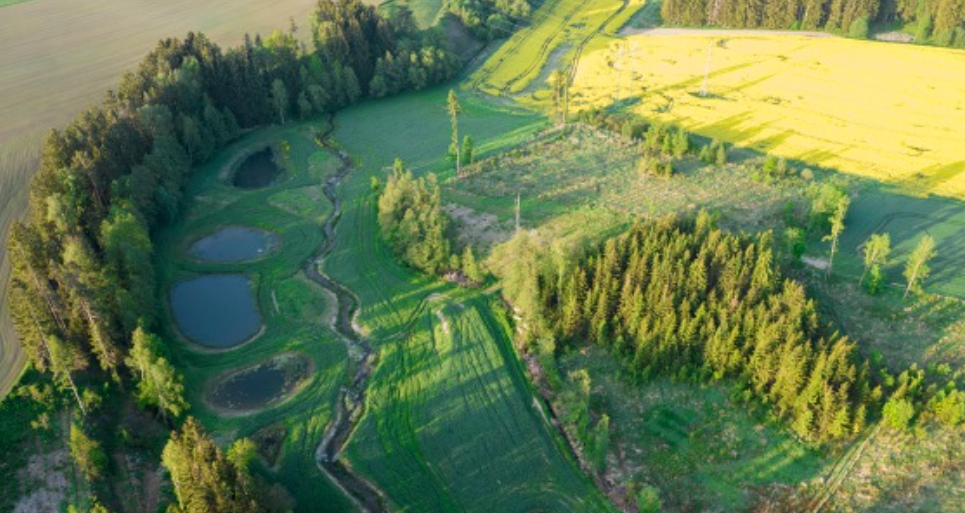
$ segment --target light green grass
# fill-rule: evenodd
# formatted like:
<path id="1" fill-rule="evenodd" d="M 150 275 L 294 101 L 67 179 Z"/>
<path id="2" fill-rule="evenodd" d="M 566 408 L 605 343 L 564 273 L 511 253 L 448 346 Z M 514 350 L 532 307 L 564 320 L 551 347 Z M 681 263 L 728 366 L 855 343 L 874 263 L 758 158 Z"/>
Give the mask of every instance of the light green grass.
<path id="1" fill-rule="evenodd" d="M 377 478 L 402 511 L 432 512 L 471 511 L 485 512 L 570 511 L 607 511 L 607 505 L 564 454 L 548 420 L 533 405 L 532 393 L 511 344 L 509 327 L 492 316 L 486 296 L 472 292 L 454 295 L 451 300 L 432 301 L 420 312 L 411 337 L 384 345 L 380 355 L 381 363 L 374 377 L 367 406 L 371 411 L 354 435 L 350 456 L 354 466 Z"/>
<path id="2" fill-rule="evenodd" d="M 383 489 L 399 511 L 512 511 L 530 506 L 546 510 L 601 509 L 604 500 L 560 449 L 559 440 L 534 410 L 532 395 L 510 348 L 505 327 L 494 323 L 485 301 L 437 281 L 421 278 L 401 266 L 379 236 L 374 195 L 368 183 L 371 176 L 385 177 L 385 169 L 398 155 L 418 174 L 436 170 L 444 180 L 454 173 L 443 159 L 451 136 L 445 109 L 445 88 L 360 105 L 338 115 L 335 137 L 359 164 L 338 191 L 347 200 L 338 231 L 338 245 L 326 262 L 326 271 L 358 295 L 361 307 L 359 322 L 380 349 L 380 366 L 371 377 L 366 412 L 346 451 L 352 464 Z M 544 124 L 534 115 L 504 110 L 463 94 L 460 133 L 472 135 L 483 154 L 519 142 Z M 451 329 L 470 330 L 443 340 L 435 310 L 446 304 Z M 433 293 L 444 293 L 455 299 L 441 299 L 420 311 L 421 302 Z M 453 344 L 461 348 L 441 355 L 432 348 Z M 409 337 L 386 337 L 407 332 Z M 454 305 L 462 301 L 466 311 Z"/>
<path id="3" fill-rule="evenodd" d="M 593 386 L 591 401 L 598 413 L 606 413 L 611 419 L 610 473 L 627 482 L 649 483 L 661 489 L 666 511 L 746 511 L 757 497 L 755 488 L 778 483 L 794 487 L 820 476 L 832 459 L 827 459 L 777 426 L 764 422 L 741 406 L 731 402 L 725 387 L 717 385 L 692 385 L 660 380 L 641 385 L 633 384 L 610 355 L 596 347 L 568 356 L 561 361 L 564 369 L 584 368 L 589 371 Z"/>
<path id="4" fill-rule="evenodd" d="M 352 511 L 350 501 L 320 472 L 313 455 L 332 416 L 339 388 L 346 380 L 346 349 L 330 328 L 330 309 L 335 307 L 320 287 L 301 274 L 304 263 L 319 249 L 322 239 L 320 219 L 330 213 L 331 205 L 323 196 L 315 202 L 306 190 L 316 187 L 339 166 L 337 160 L 315 144 L 312 124 L 260 130 L 232 145 L 197 172 L 187 191 L 188 203 L 181 222 L 162 233 L 157 252 L 161 297 L 167 305 L 168 288 L 180 278 L 208 272 L 245 272 L 252 278 L 261 315 L 266 325 L 265 332 L 253 341 L 223 354 L 203 352 L 176 334 L 169 310 L 165 307 L 165 339 L 169 341 L 178 367 L 184 374 L 192 411 L 221 441 L 247 436 L 266 426 L 283 423 L 288 432 L 278 469 L 266 476 L 279 480 L 293 493 L 300 511 L 313 511 L 316 504 L 326 504 L 329 511 Z M 204 393 L 217 378 L 232 370 L 269 360 L 274 355 L 287 351 L 304 354 L 314 362 L 315 372 L 306 385 L 292 397 L 258 413 L 239 417 L 223 417 L 205 407 Z M 225 225 L 252 226 L 277 232 L 281 242 L 277 251 L 256 262 L 220 264 L 196 262 L 184 253 L 190 243 Z M 225 182 L 225 171 L 246 151 L 283 140 L 292 146 L 286 171 L 272 187 L 253 191 L 242 191 Z"/>
<path id="5" fill-rule="evenodd" d="M 475 87 L 490 94 L 517 94 L 525 91 L 537 77 L 548 75 L 543 68 L 553 61 L 550 56 L 556 56 L 554 65 L 562 69 L 579 58 L 583 48 L 593 37 L 601 33 L 611 33 L 619 29 L 644 4 L 644 0 L 547 0 L 533 13 L 531 24 L 515 33 L 473 74 L 472 81 Z M 563 56 L 556 53 L 559 49 L 565 49 Z"/>
<path id="6" fill-rule="evenodd" d="M 0 8 L 16 4 L 25 2 L 30 0 L 0 0 Z"/>

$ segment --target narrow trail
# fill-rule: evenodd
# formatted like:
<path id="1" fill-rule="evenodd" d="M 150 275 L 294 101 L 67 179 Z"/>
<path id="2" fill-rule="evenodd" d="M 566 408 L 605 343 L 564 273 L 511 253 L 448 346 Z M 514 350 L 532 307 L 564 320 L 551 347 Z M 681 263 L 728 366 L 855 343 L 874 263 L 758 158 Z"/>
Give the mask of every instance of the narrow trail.
<path id="1" fill-rule="evenodd" d="M 333 203 L 333 210 L 323 225 L 325 241 L 317 254 L 305 264 L 305 273 L 309 278 L 336 296 L 338 305 L 337 316 L 333 327 L 349 346 L 349 358 L 354 364 L 354 373 L 349 384 L 342 387 L 339 394 L 334 420 L 329 424 L 315 453 L 316 460 L 320 468 L 351 497 L 363 512 L 388 512 L 383 494 L 371 483 L 357 474 L 340 459 L 342 449 L 362 416 L 368 379 L 375 365 L 376 355 L 370 343 L 354 329 L 352 319 L 358 307 L 358 301 L 351 291 L 319 270 L 320 265 L 336 246 L 335 228 L 342 215 L 342 201 L 335 191 L 338 185 L 354 167 L 348 155 L 329 144 L 328 139 L 334 129 L 334 118 L 330 118 L 327 132 L 319 138 L 319 143 L 342 162 L 338 172 L 325 181 L 323 189 L 325 196 Z"/>

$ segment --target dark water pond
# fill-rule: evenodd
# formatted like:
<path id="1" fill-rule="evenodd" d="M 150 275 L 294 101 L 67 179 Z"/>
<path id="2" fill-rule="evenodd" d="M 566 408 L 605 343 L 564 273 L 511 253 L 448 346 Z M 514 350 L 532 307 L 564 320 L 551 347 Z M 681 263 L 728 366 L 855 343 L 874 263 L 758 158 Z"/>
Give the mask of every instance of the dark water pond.
<path id="1" fill-rule="evenodd" d="M 210 391 L 209 400 L 215 406 L 231 410 L 250 410 L 264 407 L 283 399 L 293 391 L 309 374 L 309 360 L 301 355 L 285 355 L 277 357 L 270 361 L 228 376 L 214 386 Z"/>
<path id="2" fill-rule="evenodd" d="M 273 152 L 271 148 L 267 147 L 260 151 L 250 155 L 239 165 L 234 174 L 233 179 L 233 186 L 245 189 L 256 189 L 266 187 L 274 182 L 280 173 L 280 169 L 273 160 Z"/>
<path id="3" fill-rule="evenodd" d="M 260 330 L 261 322 L 251 284 L 247 276 L 239 274 L 221 274 L 219 275 L 206 275 L 177 283 L 171 290 L 170 300 L 174 318 L 181 332 L 190 339 L 204 346 L 219 349 L 229 348 L 247 340 Z"/>
<path id="4" fill-rule="evenodd" d="M 273 251 L 277 246 L 277 235 L 268 231 L 245 227 L 225 227 L 195 242 L 189 249 L 191 256 L 201 260 L 215 262 L 237 262 L 257 259 Z"/>

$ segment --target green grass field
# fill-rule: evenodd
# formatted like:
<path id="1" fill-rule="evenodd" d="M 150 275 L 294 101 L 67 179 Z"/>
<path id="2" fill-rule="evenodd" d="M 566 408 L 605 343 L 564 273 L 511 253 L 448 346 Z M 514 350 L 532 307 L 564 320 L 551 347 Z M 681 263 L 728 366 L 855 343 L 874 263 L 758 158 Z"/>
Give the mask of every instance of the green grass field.
<path id="1" fill-rule="evenodd" d="M 201 351 L 174 331 L 169 309 L 165 308 L 165 339 L 177 343 L 171 344 L 177 365 L 185 375 L 187 393 L 195 414 L 222 440 L 254 435 L 265 427 L 281 425 L 287 433 L 276 469 L 264 473 L 284 483 L 296 499 L 299 511 L 312 511 L 315 504 L 327 504 L 331 511 L 351 511 L 350 501 L 318 470 L 314 454 L 333 412 L 339 388 L 346 380 L 347 350 L 331 329 L 334 301 L 300 271 L 305 262 L 317 251 L 322 241 L 321 220 L 332 210 L 329 201 L 316 195 L 319 184 L 338 168 L 338 161 L 314 143 L 314 131 L 325 126 L 304 124 L 261 130 L 238 141 L 198 171 L 187 192 L 189 203 L 181 222 L 164 232 L 157 249 L 161 296 L 166 303 L 169 286 L 183 277 L 212 272 L 241 272 L 250 275 L 257 292 L 257 303 L 266 326 L 264 333 L 253 341 L 227 352 L 215 353 Z M 294 395 L 265 410 L 242 416 L 220 415 L 205 405 L 205 393 L 216 379 L 234 370 L 264 362 L 283 351 L 305 355 L 313 361 L 315 372 Z M 219 264 L 197 262 L 185 254 L 190 243 L 222 226 L 252 226 L 276 232 L 281 239 L 278 251 L 254 262 Z M 284 140 L 292 146 L 285 172 L 272 187 L 244 192 L 225 182 L 226 172 L 247 151 Z"/>
<path id="2" fill-rule="evenodd" d="M 441 283 L 421 278 L 399 265 L 378 234 L 374 198 L 369 185 L 370 176 L 381 176 L 397 155 L 419 174 L 437 170 L 444 179 L 454 174 L 442 160 L 450 138 L 449 125 L 444 108 L 446 90 L 439 89 L 357 106 L 337 116 L 335 137 L 360 165 L 340 187 L 339 193 L 348 200 L 338 231 L 338 245 L 326 262 L 326 272 L 353 290 L 360 299 L 359 323 L 380 348 L 380 365 L 371 378 L 366 413 L 349 444 L 348 457 L 354 466 L 384 489 L 399 511 L 524 511 L 529 505 L 544 510 L 605 509 L 603 498 L 564 455 L 557 436 L 538 414 L 525 379 L 509 347 L 506 328 L 494 320 L 485 300 Z M 507 110 L 462 96 L 461 134 L 472 134 L 484 155 L 519 142 L 544 125 L 538 117 Z M 450 328 L 448 336 L 435 312 L 441 308 Z M 445 295 L 420 310 L 423 301 L 432 294 Z M 407 133 L 406 138 L 385 138 L 384 133 Z M 409 332 L 406 338 L 390 336 Z M 518 459 L 522 465 L 505 464 Z M 450 351 L 436 352 L 445 345 Z"/>

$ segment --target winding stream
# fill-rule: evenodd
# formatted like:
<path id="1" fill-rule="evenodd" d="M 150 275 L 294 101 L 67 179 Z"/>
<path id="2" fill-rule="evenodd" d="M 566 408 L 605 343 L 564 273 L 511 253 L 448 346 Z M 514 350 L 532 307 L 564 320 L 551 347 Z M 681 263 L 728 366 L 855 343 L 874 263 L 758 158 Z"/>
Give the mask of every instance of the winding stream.
<path id="1" fill-rule="evenodd" d="M 362 415 L 367 381 L 374 367 L 376 357 L 371 345 L 353 327 L 352 318 L 358 306 L 358 301 L 346 287 L 319 271 L 319 266 L 336 246 L 335 227 L 340 219 L 342 211 L 342 201 L 335 191 L 338 185 L 353 168 L 351 160 L 346 154 L 328 144 L 328 138 L 334 130 L 334 119 L 330 119 L 328 131 L 318 139 L 324 147 L 341 161 L 341 166 L 336 174 L 327 179 L 323 188 L 325 196 L 333 203 L 333 210 L 323 225 L 325 241 L 316 256 L 306 263 L 305 272 L 309 278 L 337 296 L 338 310 L 334 327 L 349 347 L 349 357 L 351 363 L 353 353 L 358 355 L 354 362 L 354 374 L 349 384 L 342 387 L 339 396 L 334 420 L 330 423 L 316 452 L 316 460 L 321 468 L 347 493 L 354 499 L 363 512 L 387 512 L 383 495 L 374 485 L 357 474 L 339 458 L 341 451 Z"/>

